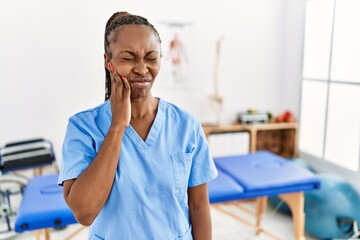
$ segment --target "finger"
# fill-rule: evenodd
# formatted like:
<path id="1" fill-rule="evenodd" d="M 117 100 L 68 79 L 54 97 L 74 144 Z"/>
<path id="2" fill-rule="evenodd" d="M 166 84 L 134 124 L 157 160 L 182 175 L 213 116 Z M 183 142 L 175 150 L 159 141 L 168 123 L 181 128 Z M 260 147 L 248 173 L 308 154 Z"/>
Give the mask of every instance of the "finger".
<path id="1" fill-rule="evenodd" d="M 116 75 L 118 74 L 112 74 L 112 81 L 111 94 L 113 97 L 114 98 L 120 94 L 122 94 L 119 96 L 122 96 L 123 88 L 122 84 L 123 86 L 122 80 Z"/>
<path id="2" fill-rule="evenodd" d="M 112 83 L 119 84 L 117 83 L 121 82 L 121 79 L 120 81 L 117 75 L 119 74 L 114 73 L 110 75 L 112 76 L 111 77 Z"/>
<path id="3" fill-rule="evenodd" d="M 109 71 L 110 71 L 111 83 L 117 83 L 117 85 L 119 81 L 121 82 L 121 79 L 120 81 L 118 77 L 118 75 L 119 75 L 114 67 L 110 66 L 111 67 Z"/>
<path id="4" fill-rule="evenodd" d="M 124 86 L 124 96 L 126 97 L 130 97 L 131 93 L 131 89 L 129 81 L 127 80 L 128 79 L 122 76 L 122 78 Z"/>
<path id="5" fill-rule="evenodd" d="M 112 80 L 111 82 L 111 86 L 110 99 L 114 99 L 117 94 L 117 89 L 116 85 L 117 85 L 115 81 Z"/>
<path id="6" fill-rule="evenodd" d="M 117 87 L 121 87 L 124 88 L 123 84 L 124 85 L 122 78 L 122 76 L 118 73 L 116 71 L 116 74 L 114 74 L 114 80 L 117 85 L 120 85 Z"/>
<path id="7" fill-rule="evenodd" d="M 116 79 L 115 81 L 112 77 L 111 84 L 110 99 L 113 101 L 115 101 L 117 97 L 118 93 L 118 89 Z"/>
<path id="8" fill-rule="evenodd" d="M 113 74 L 114 78 L 114 80 L 118 85 L 123 85 L 122 77 L 118 72 L 116 69 L 117 68 L 113 68 L 115 72 L 115 74 Z M 119 87 L 121 86 L 117 86 Z"/>

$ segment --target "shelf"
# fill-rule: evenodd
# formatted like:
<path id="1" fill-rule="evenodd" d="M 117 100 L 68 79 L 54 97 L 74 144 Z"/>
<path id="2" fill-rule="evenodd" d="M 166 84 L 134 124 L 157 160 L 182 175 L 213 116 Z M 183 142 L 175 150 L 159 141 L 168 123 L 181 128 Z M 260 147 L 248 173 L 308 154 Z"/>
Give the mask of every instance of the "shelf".
<path id="1" fill-rule="evenodd" d="M 297 140 L 298 128 L 297 123 L 272 123 L 251 125 L 249 124 L 240 124 L 237 123 L 233 124 L 224 124 L 220 125 L 204 124 L 202 125 L 204 132 L 207 137 L 211 134 L 215 134 L 237 132 L 249 132 L 250 136 L 250 147 L 249 151 L 252 152 L 263 150 L 268 150 L 282 156 L 286 158 L 293 158 L 298 156 Z"/>

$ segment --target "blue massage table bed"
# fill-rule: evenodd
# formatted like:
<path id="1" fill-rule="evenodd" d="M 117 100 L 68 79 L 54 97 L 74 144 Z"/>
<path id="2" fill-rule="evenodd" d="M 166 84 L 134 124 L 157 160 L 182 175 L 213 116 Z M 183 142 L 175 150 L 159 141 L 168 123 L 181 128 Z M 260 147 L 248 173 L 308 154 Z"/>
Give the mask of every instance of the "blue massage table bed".
<path id="1" fill-rule="evenodd" d="M 40 234 L 39 230 L 45 229 L 45 238 L 46 240 L 50 239 L 50 228 L 61 228 L 70 224 L 77 223 L 71 211 L 66 204 L 63 195 L 63 190 L 61 186 L 57 185 L 58 175 L 57 173 L 47 175 L 37 176 L 31 179 L 26 186 L 21 202 L 16 218 L 15 225 L 15 231 L 19 233 L 26 231 L 37 230 L 35 238 L 40 239 Z"/>
<path id="2" fill-rule="evenodd" d="M 260 151 L 251 154 L 225 157 L 219 157 L 214 159 L 219 174 L 217 178 L 209 183 L 209 195 L 212 206 L 221 211 L 249 225 L 253 226 L 257 229 L 256 233 L 264 232 L 272 238 L 277 238 L 260 227 L 260 221 L 267 204 L 267 197 L 276 195 L 284 201 L 291 209 L 294 226 L 294 234 L 296 240 L 304 239 L 304 223 L 305 219 L 304 208 L 304 191 L 318 189 L 320 186 L 320 180 L 312 172 L 268 151 Z M 233 203 L 237 201 L 246 199 L 256 199 L 257 207 L 256 214 L 256 224 L 252 224 L 245 220 L 239 218 L 220 207 L 223 203 Z"/>
<path id="3" fill-rule="evenodd" d="M 217 158 L 214 159 L 219 174 L 217 178 L 209 183 L 209 196 L 212 206 L 222 211 L 221 204 L 230 203 L 235 203 L 240 200 L 249 199 L 256 199 L 257 203 L 256 220 L 256 224 L 257 234 L 266 231 L 260 227 L 260 221 L 266 206 L 268 196 L 277 195 L 287 203 L 291 209 L 294 223 L 295 239 L 304 239 L 304 191 L 311 190 L 319 188 L 319 179 L 311 172 L 294 164 L 290 161 L 269 152 L 263 151 L 245 155 Z M 63 197 L 62 188 L 57 185 L 58 174 L 53 174 L 34 177 L 27 184 L 15 222 L 15 231 L 18 232 L 45 229 L 45 239 L 50 239 L 50 228 L 59 228 L 76 222 L 71 211 L 66 204 Z M 39 240 L 39 233 L 37 234 Z"/>

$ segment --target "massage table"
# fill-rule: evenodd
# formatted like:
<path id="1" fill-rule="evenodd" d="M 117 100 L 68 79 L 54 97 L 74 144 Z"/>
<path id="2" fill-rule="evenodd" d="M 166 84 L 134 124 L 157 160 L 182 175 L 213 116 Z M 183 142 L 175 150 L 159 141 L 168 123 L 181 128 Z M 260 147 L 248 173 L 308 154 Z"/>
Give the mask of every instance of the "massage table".
<path id="1" fill-rule="evenodd" d="M 57 184 L 58 174 L 56 173 L 47 175 L 37 176 L 29 180 L 28 185 L 27 183 L 15 221 L 15 231 L 19 233 L 26 231 L 36 230 L 36 240 L 40 239 L 40 230 L 45 229 L 45 239 L 50 240 L 50 228 L 62 228 L 70 224 L 77 223 L 72 212 L 67 206 L 63 197 L 63 188 Z"/>
<path id="2" fill-rule="evenodd" d="M 41 175 L 43 167 L 52 165 L 57 172 L 57 169 L 55 155 L 51 141 L 41 138 L 30 139 L 10 142 L 0 147 L 0 229 L 0 239 L 17 239 L 21 237 L 18 233 L 14 232 L 14 222 L 16 218 L 20 201 L 17 200 L 22 199 L 23 190 L 27 185 L 29 178 L 28 174 L 24 172 L 32 168 L 34 171 L 33 175 Z"/>
<path id="3" fill-rule="evenodd" d="M 268 151 L 260 151 L 251 154 L 214 158 L 215 164 L 218 170 L 218 177 L 208 184 L 210 203 L 217 209 L 243 222 L 256 228 L 256 234 L 263 232 L 275 240 L 279 238 L 263 229 L 260 225 L 261 219 L 267 205 L 267 197 L 276 195 L 286 203 L 287 203 L 292 213 L 295 239 L 300 240 L 305 239 L 304 234 L 304 223 L 305 219 L 304 208 L 304 191 L 318 189 L 320 186 L 320 180 L 312 172 Z M 235 204 L 238 206 L 239 201 L 249 199 L 255 199 L 257 206 L 255 214 L 257 223 L 253 224 L 246 220 L 242 219 L 221 207 L 223 204 Z"/>

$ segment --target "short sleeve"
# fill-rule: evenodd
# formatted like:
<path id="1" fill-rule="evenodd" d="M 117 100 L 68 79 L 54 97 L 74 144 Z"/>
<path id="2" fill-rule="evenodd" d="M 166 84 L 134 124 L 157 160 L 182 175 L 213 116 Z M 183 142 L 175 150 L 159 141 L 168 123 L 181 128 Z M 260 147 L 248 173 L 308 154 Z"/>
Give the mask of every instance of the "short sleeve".
<path id="1" fill-rule="evenodd" d="M 196 138 L 196 145 L 192 153 L 192 164 L 190 172 L 190 177 L 188 185 L 189 187 L 193 187 L 201 184 L 209 182 L 217 177 L 217 170 L 214 163 L 213 159 L 210 153 L 208 143 L 200 123 L 197 121 L 197 132 L 195 136 Z"/>
<path id="2" fill-rule="evenodd" d="M 64 181 L 77 178 L 90 164 L 96 155 L 96 151 L 94 146 L 94 142 L 90 134 L 83 128 L 71 117 L 67 126 L 65 137 L 62 148 L 62 160 L 61 169 L 58 181 L 58 185 L 62 185 Z"/>

